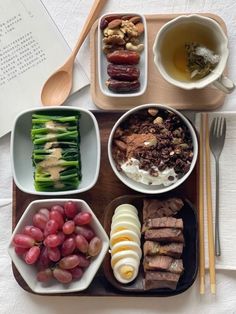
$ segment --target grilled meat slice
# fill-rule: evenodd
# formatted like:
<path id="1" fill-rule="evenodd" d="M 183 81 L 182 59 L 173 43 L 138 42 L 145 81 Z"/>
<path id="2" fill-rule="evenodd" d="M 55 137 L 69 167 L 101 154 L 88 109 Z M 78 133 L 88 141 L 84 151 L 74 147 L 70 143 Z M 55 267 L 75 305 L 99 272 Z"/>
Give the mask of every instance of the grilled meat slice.
<path id="1" fill-rule="evenodd" d="M 164 288 L 168 288 L 174 290 L 175 290 L 180 277 L 180 274 L 176 274 L 168 272 L 151 271 L 147 271 L 145 274 L 144 285 L 144 289 L 146 290 Z"/>
<path id="2" fill-rule="evenodd" d="M 143 263 L 144 265 L 144 270 L 158 270 L 165 271 L 178 274 L 180 274 L 184 271 L 182 259 L 175 259 L 171 257 L 167 256 L 161 256 L 157 255 L 155 256 L 145 256 Z"/>
<path id="3" fill-rule="evenodd" d="M 142 228 L 142 232 L 144 232 L 149 229 L 169 228 L 175 228 L 184 230 L 183 229 L 183 220 L 181 219 L 177 219 L 173 217 L 163 217 L 159 218 L 147 219 L 144 223 Z"/>
<path id="4" fill-rule="evenodd" d="M 145 231 L 145 240 L 150 240 L 162 242 L 171 242 L 184 243 L 184 239 L 183 234 L 181 229 L 171 228 L 163 228 L 159 229 L 152 229 Z"/>
<path id="5" fill-rule="evenodd" d="M 164 244 L 164 245 L 158 242 L 149 241 L 145 241 L 143 248 L 144 256 L 149 255 L 165 255 L 176 258 L 180 258 L 183 251 L 183 243 L 176 243 Z"/>
<path id="6" fill-rule="evenodd" d="M 182 200 L 179 198 L 170 198 L 162 201 L 157 199 L 144 199 L 143 212 L 143 220 L 145 221 L 149 218 L 153 218 L 168 217 L 173 216 L 182 208 L 184 204 Z"/>

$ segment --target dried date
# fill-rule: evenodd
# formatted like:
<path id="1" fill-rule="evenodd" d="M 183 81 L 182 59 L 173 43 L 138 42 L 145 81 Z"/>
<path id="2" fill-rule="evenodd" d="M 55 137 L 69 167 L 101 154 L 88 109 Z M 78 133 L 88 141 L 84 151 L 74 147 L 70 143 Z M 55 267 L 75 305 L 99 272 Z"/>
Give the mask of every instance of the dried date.
<path id="1" fill-rule="evenodd" d="M 124 81 L 133 81 L 138 79 L 140 75 L 140 70 L 136 67 L 132 65 L 121 65 L 109 64 L 107 68 L 107 72 L 109 76 L 113 79 Z"/>
<path id="2" fill-rule="evenodd" d="M 139 63 L 140 57 L 139 53 L 138 53 L 134 51 L 123 50 L 119 51 L 115 51 L 107 55 L 107 60 L 112 63 L 117 64 L 134 65 Z"/>
<path id="3" fill-rule="evenodd" d="M 121 81 L 113 79 L 108 79 L 106 82 L 106 84 L 109 89 L 110 90 L 117 93 L 129 92 L 133 92 L 138 90 L 140 87 L 140 83 L 138 80 L 132 81 Z"/>

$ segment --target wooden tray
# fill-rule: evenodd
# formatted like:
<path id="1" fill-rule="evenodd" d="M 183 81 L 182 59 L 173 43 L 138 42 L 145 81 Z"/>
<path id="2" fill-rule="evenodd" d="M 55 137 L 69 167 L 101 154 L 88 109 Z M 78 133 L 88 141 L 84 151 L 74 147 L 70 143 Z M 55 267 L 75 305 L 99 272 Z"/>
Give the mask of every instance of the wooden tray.
<path id="1" fill-rule="evenodd" d="M 95 115 L 99 124 L 102 149 L 100 174 L 96 185 L 89 191 L 76 195 L 66 196 L 66 198 L 75 197 L 83 199 L 89 204 L 100 221 L 103 225 L 104 214 L 106 206 L 114 199 L 123 195 L 133 195 L 138 193 L 130 189 L 120 182 L 113 172 L 108 160 L 107 151 L 107 143 L 109 134 L 112 127 L 122 113 L 96 112 Z M 120 291 L 111 285 L 105 278 L 102 268 L 101 267 L 88 289 L 82 292 L 61 295 L 93 296 L 132 296 L 133 294 Z M 13 186 L 13 230 L 22 214 L 30 202 L 36 199 L 41 199 L 47 197 L 33 195 L 25 193 L 18 189 L 14 183 Z M 175 195 L 186 197 L 195 205 L 197 204 L 197 169 L 196 167 L 186 182 L 175 190 Z M 32 293 L 32 292 L 21 276 L 13 265 L 13 271 L 16 280 L 22 288 Z M 144 296 L 156 296 L 156 293 L 148 293 Z"/>
<path id="2" fill-rule="evenodd" d="M 177 109 L 190 110 L 213 110 L 223 105 L 225 98 L 225 94 L 212 86 L 212 85 L 200 90 L 191 90 L 189 91 L 181 89 L 170 84 L 164 80 L 156 68 L 153 59 L 152 47 L 157 33 L 164 24 L 170 20 L 178 16 L 177 14 L 163 14 L 159 15 L 146 15 L 148 32 L 148 86 L 146 91 L 142 96 L 136 97 L 119 98 L 104 96 L 100 90 L 98 80 L 98 66 L 97 62 L 98 58 L 97 43 L 97 30 L 98 22 L 95 23 L 92 28 L 90 33 L 91 73 L 91 92 L 93 101 L 99 109 L 110 110 L 126 110 L 145 103 L 162 103 Z M 217 21 L 225 32 L 226 34 L 226 26 L 223 20 L 219 16 L 212 14 L 201 14 L 210 17 Z"/>

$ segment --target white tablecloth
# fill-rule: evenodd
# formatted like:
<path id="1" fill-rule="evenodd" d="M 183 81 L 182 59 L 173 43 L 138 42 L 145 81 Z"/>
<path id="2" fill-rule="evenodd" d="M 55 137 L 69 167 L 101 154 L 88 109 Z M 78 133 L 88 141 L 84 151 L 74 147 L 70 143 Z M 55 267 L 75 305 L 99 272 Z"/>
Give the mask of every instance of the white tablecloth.
<path id="1" fill-rule="evenodd" d="M 212 296 L 209 292 L 209 284 L 205 295 L 201 297 L 199 294 L 198 281 L 184 294 L 170 298 L 122 298 L 118 297 L 106 298 L 48 297 L 31 295 L 20 288 L 12 275 L 10 260 L 5 249 L 10 237 L 11 229 L 11 176 L 9 153 L 9 134 L 0 139 L 0 266 L 0 314 L 63 313 L 108 313 L 136 313 L 209 313 L 236 313 L 236 271 L 217 271 L 217 296 Z M 209 12 L 218 14 L 226 21 L 230 43 L 229 76 L 236 82 L 236 2 L 232 0 L 159 0 L 109 0 L 103 11 L 136 11 L 142 13 Z M 43 2 L 71 47 L 75 43 L 93 0 L 43 0 Z M 75 105 L 90 108 L 94 108 L 89 92 L 87 87 L 70 98 L 69 103 Z M 78 56 L 89 73 L 89 44 L 87 39 Z M 236 91 L 233 95 L 228 96 L 221 110 L 235 110 L 236 100 Z M 232 250 L 235 250 L 235 244 L 232 242 Z M 210 283 L 207 275 L 206 282 Z"/>

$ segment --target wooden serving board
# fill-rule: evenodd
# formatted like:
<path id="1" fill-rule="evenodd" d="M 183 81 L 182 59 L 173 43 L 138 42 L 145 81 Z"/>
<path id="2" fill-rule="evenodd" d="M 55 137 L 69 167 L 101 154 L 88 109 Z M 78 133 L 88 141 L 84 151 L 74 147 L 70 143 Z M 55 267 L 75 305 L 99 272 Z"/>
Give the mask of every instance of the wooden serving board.
<path id="1" fill-rule="evenodd" d="M 92 98 L 97 107 L 106 110 L 126 110 L 145 103 L 159 103 L 171 106 L 176 109 L 189 110 L 199 110 L 204 111 L 213 110 L 223 105 L 225 98 L 225 94 L 212 86 L 212 85 L 200 90 L 184 90 L 170 84 L 164 80 L 154 64 L 152 48 L 156 35 L 159 30 L 165 23 L 179 15 L 180 14 L 157 14 L 153 15 L 146 15 L 148 38 L 148 86 L 146 91 L 142 96 L 122 98 L 110 97 L 103 95 L 99 87 L 98 78 L 98 60 L 99 56 L 98 51 L 98 33 L 98 22 L 95 22 L 90 32 L 91 80 L 91 90 Z M 218 22 L 226 34 L 226 26 L 223 20 L 217 15 L 207 13 L 202 15 L 210 17 Z"/>
<path id="2" fill-rule="evenodd" d="M 81 194 L 64 196 L 67 198 L 76 198 L 85 200 L 90 206 L 102 224 L 104 224 L 104 219 L 105 209 L 111 201 L 120 196 L 127 195 L 141 195 L 125 186 L 115 175 L 109 163 L 107 152 L 107 144 L 110 131 L 113 126 L 122 113 L 106 112 L 96 112 L 95 115 L 97 119 L 99 126 L 101 138 L 101 166 L 98 180 L 95 186 L 90 190 Z M 108 282 L 105 277 L 101 267 L 88 289 L 82 292 L 61 295 L 90 296 L 131 296 L 135 294 L 120 291 Z M 22 214 L 30 202 L 37 199 L 50 198 L 25 193 L 18 189 L 14 183 L 13 186 L 13 230 Z M 197 168 L 196 168 L 189 177 L 187 181 L 175 190 L 174 195 L 187 198 L 196 206 L 197 202 L 197 182 L 198 178 L 197 173 Z M 13 270 L 15 278 L 21 287 L 29 292 L 33 293 L 23 279 L 13 264 Z M 157 296 L 156 293 L 147 292 L 144 296 Z M 166 194 L 167 197 L 170 194 Z M 173 191 L 171 195 L 173 196 Z"/>

